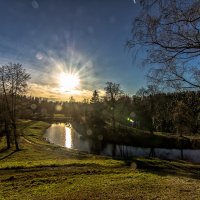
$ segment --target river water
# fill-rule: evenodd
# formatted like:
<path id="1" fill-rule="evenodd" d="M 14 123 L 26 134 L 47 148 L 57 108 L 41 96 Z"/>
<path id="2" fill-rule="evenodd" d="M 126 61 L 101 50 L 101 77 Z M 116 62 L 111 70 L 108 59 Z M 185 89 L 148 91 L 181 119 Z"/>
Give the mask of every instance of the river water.
<path id="1" fill-rule="evenodd" d="M 58 123 L 60 124 L 53 124 L 47 129 L 45 135 L 44 133 L 44 138 L 49 142 L 60 146 L 68 148 L 75 149 L 89 153 L 92 153 L 92 148 L 95 144 L 90 140 L 83 139 L 81 135 L 79 134 L 74 130 L 72 128 L 70 124 Z M 150 148 L 144 148 L 129 146 L 120 145 L 116 145 L 115 151 L 115 155 L 118 156 L 130 157 L 133 156 L 148 156 L 150 151 Z M 162 158 L 165 159 L 173 159 L 171 160 L 181 159 L 181 151 L 178 149 L 169 149 L 155 148 L 154 150 L 156 157 Z M 184 149 L 183 150 L 183 154 L 184 160 L 190 161 L 193 162 L 199 162 L 200 164 L 200 150 Z M 106 155 L 111 156 L 113 155 L 113 151 L 114 145 L 112 144 L 106 143 L 108 144 L 104 144 L 99 153 L 102 155 Z"/>

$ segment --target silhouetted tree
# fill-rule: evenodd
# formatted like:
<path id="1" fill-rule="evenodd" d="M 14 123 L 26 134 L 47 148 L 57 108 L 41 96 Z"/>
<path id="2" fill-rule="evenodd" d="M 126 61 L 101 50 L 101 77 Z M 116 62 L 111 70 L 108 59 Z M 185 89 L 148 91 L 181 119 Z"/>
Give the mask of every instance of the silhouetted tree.
<path id="1" fill-rule="evenodd" d="M 14 64 L 10 63 L 10 64 L 2 66 L 0 69 L 0 76 L 1 82 L 0 82 L 3 89 L 3 93 L 5 100 L 5 105 L 8 111 L 7 113 L 11 121 L 14 137 L 16 150 L 19 150 L 17 130 L 17 111 L 18 101 L 18 97 L 26 91 L 27 87 L 27 82 L 30 78 L 30 74 L 27 73 L 25 69 L 23 69 L 21 64 Z"/>
<path id="2" fill-rule="evenodd" d="M 139 118 L 140 123 L 152 134 L 155 129 L 155 124 L 156 108 L 156 104 L 157 98 L 156 100 L 156 95 L 158 92 L 157 88 L 155 86 L 149 85 L 146 89 L 144 88 L 141 89 L 135 94 L 141 98 L 141 100 L 139 101 L 137 101 L 137 106 L 136 104 L 137 109 L 136 111 L 137 115 Z"/>
<path id="3" fill-rule="evenodd" d="M 103 89 L 105 89 L 106 95 L 105 99 L 111 113 L 111 120 L 112 124 L 113 132 L 115 132 L 116 126 L 116 122 L 115 113 L 116 109 L 117 101 L 122 94 L 123 92 L 120 87 L 120 84 L 113 83 L 111 82 L 107 82 L 106 85 L 107 86 Z"/>
<path id="4" fill-rule="evenodd" d="M 99 103 L 100 99 L 99 98 L 99 94 L 97 90 L 94 90 L 92 97 L 90 101 L 90 103 Z"/>
<path id="5" fill-rule="evenodd" d="M 72 95 L 69 99 L 69 103 L 74 103 L 75 101 L 74 97 Z"/>
<path id="6" fill-rule="evenodd" d="M 116 132 L 116 118 L 115 113 L 116 109 L 117 101 L 123 92 L 120 88 L 120 84 L 113 83 L 111 82 L 107 82 L 106 85 L 107 86 L 103 89 L 105 89 L 106 95 L 105 99 L 106 103 L 108 106 L 109 112 L 111 112 L 111 120 L 112 128 L 113 136 Z M 115 155 L 116 145 L 114 143 L 113 151 L 112 153 L 114 157 Z"/>
<path id="7" fill-rule="evenodd" d="M 173 112 L 173 119 L 174 125 L 176 129 L 178 134 L 182 137 L 184 132 L 186 132 L 187 128 L 188 127 L 190 122 L 189 109 L 187 106 L 188 105 L 185 105 L 183 101 L 178 101 L 176 104 L 176 105 Z"/>

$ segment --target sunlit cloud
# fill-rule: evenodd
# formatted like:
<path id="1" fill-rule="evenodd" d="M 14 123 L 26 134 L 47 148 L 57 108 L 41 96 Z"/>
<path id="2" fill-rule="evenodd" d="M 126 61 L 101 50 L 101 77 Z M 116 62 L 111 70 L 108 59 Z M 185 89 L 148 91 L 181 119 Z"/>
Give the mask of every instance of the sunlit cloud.
<path id="1" fill-rule="evenodd" d="M 34 83 L 31 83 L 27 95 L 38 97 L 46 98 L 50 100 L 57 101 L 68 101 L 71 96 L 73 96 L 76 101 L 81 101 L 84 99 L 90 99 L 92 95 L 93 91 L 87 90 L 75 90 L 72 92 L 66 92 L 65 94 L 61 93 L 60 88 L 53 88 L 50 86 L 46 85 L 42 85 Z"/>

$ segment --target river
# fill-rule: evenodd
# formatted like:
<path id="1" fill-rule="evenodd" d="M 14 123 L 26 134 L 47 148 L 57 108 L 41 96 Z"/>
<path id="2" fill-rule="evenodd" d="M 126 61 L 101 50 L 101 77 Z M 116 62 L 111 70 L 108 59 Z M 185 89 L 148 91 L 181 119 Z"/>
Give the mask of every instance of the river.
<path id="1" fill-rule="evenodd" d="M 92 153 L 92 146 L 94 146 L 94 144 L 91 140 L 87 139 L 85 139 L 73 129 L 72 128 L 70 124 L 58 123 L 60 124 L 53 124 L 47 129 L 45 135 L 44 133 L 44 138 L 49 142 L 60 146 L 68 148 L 75 149 L 89 153 Z M 115 154 L 117 156 L 131 157 L 136 156 L 148 156 L 150 151 L 150 148 L 145 148 L 129 146 L 121 145 L 116 145 Z M 171 149 L 155 148 L 154 150 L 156 157 L 158 157 L 164 159 L 170 159 L 172 160 L 181 159 L 181 151 L 178 149 Z M 194 162 L 200 162 L 200 150 L 187 149 L 183 149 L 183 154 L 184 160 Z M 108 144 L 104 144 L 99 153 L 102 155 L 105 155 L 112 156 L 113 152 L 113 149 L 114 145 L 112 144 L 106 143 Z"/>

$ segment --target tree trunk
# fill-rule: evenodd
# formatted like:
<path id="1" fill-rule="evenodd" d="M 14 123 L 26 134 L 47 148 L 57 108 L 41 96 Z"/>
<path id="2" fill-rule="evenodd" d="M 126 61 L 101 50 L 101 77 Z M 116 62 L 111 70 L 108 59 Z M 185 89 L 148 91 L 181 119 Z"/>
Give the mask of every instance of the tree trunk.
<path id="1" fill-rule="evenodd" d="M 180 149 L 181 156 L 181 160 L 183 160 L 184 159 L 183 148 Z"/>
<path id="2" fill-rule="evenodd" d="M 183 148 L 183 143 L 182 139 L 183 139 L 181 135 L 180 145 L 180 149 L 181 159 L 182 161 L 184 159 Z"/>
<path id="3" fill-rule="evenodd" d="M 115 116 L 114 109 L 113 107 L 112 116 L 112 123 L 113 133 L 115 134 L 116 125 L 115 120 Z"/>
<path id="4" fill-rule="evenodd" d="M 5 119 L 5 123 L 4 126 L 5 124 L 4 130 L 5 128 L 6 137 L 7 145 L 7 149 L 9 149 L 11 147 L 10 142 L 10 133 L 8 129 L 8 126 L 6 121 Z"/>
<path id="5" fill-rule="evenodd" d="M 13 126 L 13 132 L 14 134 L 15 146 L 17 152 L 19 149 L 19 147 L 17 139 L 17 133 L 16 124 L 14 121 Z"/>
<path id="6" fill-rule="evenodd" d="M 116 155 L 116 144 L 113 144 L 112 155 L 113 159 Z"/>
<path id="7" fill-rule="evenodd" d="M 150 149 L 149 157 L 155 157 L 156 156 L 155 151 L 155 150 L 152 146 Z"/>

